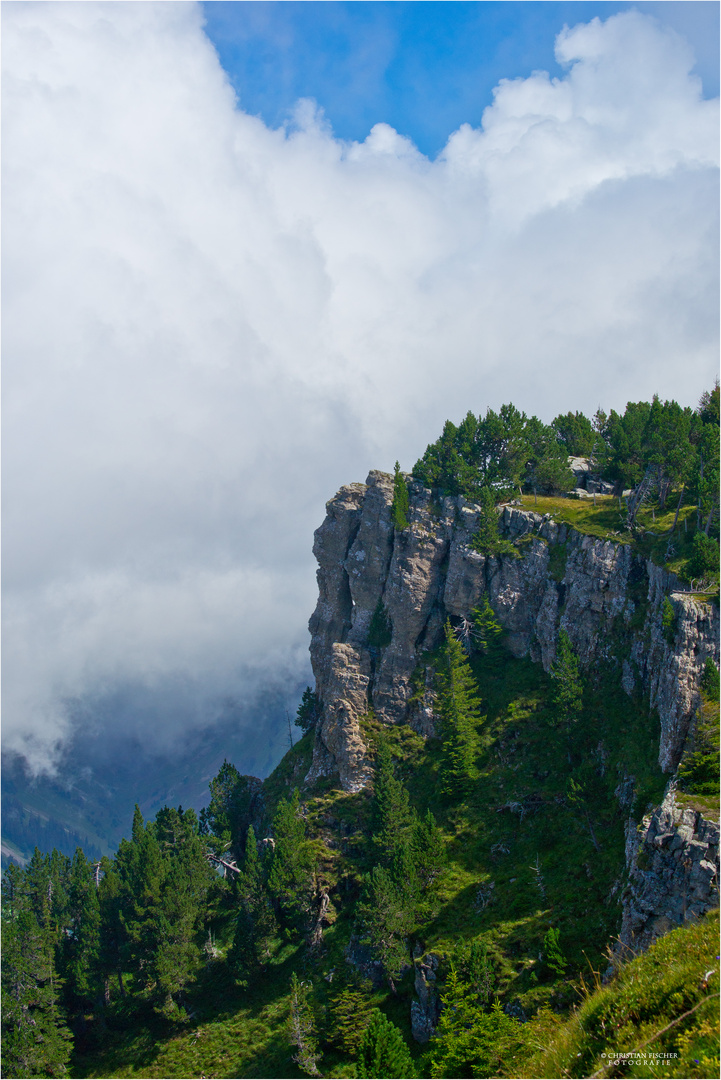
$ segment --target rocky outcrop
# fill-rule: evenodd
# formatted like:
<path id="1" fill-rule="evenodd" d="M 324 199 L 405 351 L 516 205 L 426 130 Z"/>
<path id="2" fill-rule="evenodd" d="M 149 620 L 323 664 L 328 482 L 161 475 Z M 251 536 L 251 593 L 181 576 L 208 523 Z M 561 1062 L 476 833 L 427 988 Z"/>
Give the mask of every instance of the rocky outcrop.
<path id="1" fill-rule="evenodd" d="M 697 811 L 679 804 L 672 782 L 661 805 L 638 826 L 629 820 L 626 837 L 626 861 L 630 876 L 623 897 L 623 919 L 616 956 L 624 960 L 630 952 L 643 951 L 658 937 L 688 920 L 697 918 L 719 904 L 719 824 L 706 819 Z"/>
<path id="2" fill-rule="evenodd" d="M 423 957 L 414 959 L 414 986 L 417 997 L 411 1004 L 411 1021 L 412 1035 L 416 1042 L 423 1044 L 428 1042 L 436 1029 L 441 1011 L 441 1002 L 436 986 L 436 974 L 441 958 L 436 954 L 430 953 Z"/>
<path id="3" fill-rule="evenodd" d="M 459 497 L 435 501 L 430 491 L 411 480 L 408 529 L 394 530 L 391 518 L 393 479 L 387 474 L 371 471 L 366 483 L 346 486 L 327 505 L 327 517 L 315 535 L 314 552 L 318 561 L 319 601 L 310 622 L 312 663 L 322 710 L 309 780 L 337 773 L 345 790 L 354 791 L 364 786 L 370 774 L 360 721 L 370 708 L 386 724 L 407 722 L 426 735 L 433 731 L 431 687 L 418 684 L 423 653 L 440 642 L 445 618 L 467 615 L 486 594 L 507 634 L 507 645 L 516 656 L 530 656 L 548 670 L 554 658 L 560 627 L 567 630 L 582 665 L 588 669 L 606 664 L 618 667 L 618 678 L 629 694 L 642 689 L 661 719 L 660 766 L 670 773 L 678 764 L 698 700 L 698 682 L 707 657 L 718 663 L 718 609 L 685 596 L 676 577 L 634 553 L 629 545 L 583 534 L 546 516 L 509 506 L 502 510 L 501 532 L 516 545 L 516 553 L 493 556 L 478 555 L 470 545 L 478 520 L 478 507 Z M 384 605 L 392 630 L 390 643 L 379 649 L 368 644 L 369 627 L 379 601 Z M 671 631 L 662 625 L 662 605 L 668 596 L 676 616 Z"/>

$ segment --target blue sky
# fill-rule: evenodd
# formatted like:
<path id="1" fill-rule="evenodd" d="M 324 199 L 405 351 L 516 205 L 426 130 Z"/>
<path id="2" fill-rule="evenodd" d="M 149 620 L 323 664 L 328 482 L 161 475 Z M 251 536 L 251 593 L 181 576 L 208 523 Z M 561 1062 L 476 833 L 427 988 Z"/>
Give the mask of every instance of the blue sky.
<path id="1" fill-rule="evenodd" d="M 694 50 L 706 98 L 719 94 L 719 5 L 714 2 L 642 2 L 637 4 L 602 2 L 385 2 L 224 2 L 205 2 L 206 30 L 236 91 L 242 108 L 274 127 L 286 122 L 298 98 L 311 97 L 322 107 L 337 137 L 362 141 L 374 124 L 382 120 L 413 140 L 420 150 L 433 158 L 444 145 L 449 134 L 465 122 L 478 127 L 484 108 L 492 102 L 492 89 L 501 78 L 525 77 L 536 68 L 563 75 L 554 57 L 554 37 L 563 27 L 632 8 L 653 16 L 685 36 Z"/>

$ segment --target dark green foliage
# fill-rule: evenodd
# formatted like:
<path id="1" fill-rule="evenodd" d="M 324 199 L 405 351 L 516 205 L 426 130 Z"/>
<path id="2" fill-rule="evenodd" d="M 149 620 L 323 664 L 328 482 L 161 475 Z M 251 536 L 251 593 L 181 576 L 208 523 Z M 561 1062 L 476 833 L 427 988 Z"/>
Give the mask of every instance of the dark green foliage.
<path id="1" fill-rule="evenodd" d="M 365 933 L 365 937 L 377 958 L 381 961 L 384 971 L 392 986 L 400 971 L 409 961 L 409 948 L 408 937 L 415 924 L 415 907 L 418 897 L 418 880 L 398 881 L 395 870 L 400 866 L 411 864 L 406 852 L 394 859 L 394 867 L 390 869 L 380 866 L 375 866 L 367 880 L 363 899 L 359 907 L 359 917 Z"/>
<path id="2" fill-rule="evenodd" d="M 390 866 L 398 846 L 409 840 L 414 824 L 414 814 L 410 806 L 408 793 L 404 785 L 394 775 L 392 752 L 388 740 L 383 738 L 379 741 L 376 758 L 371 815 L 372 840 L 378 860 L 382 865 Z"/>
<path id="3" fill-rule="evenodd" d="M 82 850 L 78 848 L 74 856 L 69 878 L 67 922 L 69 931 L 64 937 L 61 964 L 64 976 L 73 994 L 82 1001 L 91 1002 L 101 990 L 100 939 L 101 916 L 99 893 L 95 878 L 95 868 L 86 858 Z"/>
<path id="4" fill-rule="evenodd" d="M 187 1015 L 180 1009 L 180 998 L 185 987 L 193 978 L 200 966 L 207 896 L 215 875 L 204 855 L 194 811 L 165 807 L 158 813 L 155 823 L 144 824 L 138 812 L 134 824 L 132 841 L 122 841 L 116 861 L 121 887 L 120 923 L 127 945 L 125 955 L 128 966 L 142 981 L 143 993 L 161 1015 L 183 1021 Z"/>
<path id="5" fill-rule="evenodd" d="M 55 968 L 56 933 L 51 925 L 42 925 L 33 909 L 35 899 L 28 888 L 28 879 L 18 867 L 11 864 L 3 881 L 2 941 L 3 949 L 2 980 L 2 1075 L 19 1079 L 34 1077 L 61 1077 L 67 1075 L 67 1066 L 70 1056 L 70 1033 L 65 1025 L 59 1002 L 62 985 Z"/>
<path id="6" fill-rule="evenodd" d="M 329 1010 L 330 1016 L 330 1042 L 348 1056 L 355 1057 L 374 1011 L 371 1000 L 372 986 L 367 980 L 359 984 L 347 985 L 339 988 L 331 998 Z"/>
<path id="7" fill-rule="evenodd" d="M 290 999 L 290 1013 L 287 1026 L 287 1033 L 290 1044 L 296 1048 L 293 1058 L 301 1070 L 311 1076 L 320 1076 L 318 1062 L 323 1054 L 319 1051 L 316 1025 L 310 1001 L 309 987 L 298 979 L 297 975 L 294 971 L 291 976 Z"/>
<path id="8" fill-rule="evenodd" d="M 297 710 L 295 724 L 305 733 L 315 726 L 319 719 L 321 714 L 321 704 L 315 692 L 308 686 L 303 692 L 302 698 Z"/>
<path id="9" fill-rule="evenodd" d="M 392 639 L 392 626 L 390 618 L 384 605 L 381 598 L 379 598 L 370 623 L 368 635 L 368 643 L 371 647 L 380 649 L 389 645 Z"/>
<path id="10" fill-rule="evenodd" d="M 408 488 L 404 477 L 400 470 L 400 464 L 396 461 L 394 468 L 394 488 L 393 499 L 391 509 L 391 517 L 395 528 L 399 531 L 408 528 L 409 495 Z"/>
<path id="11" fill-rule="evenodd" d="M 719 546 L 718 541 L 706 535 L 702 532 L 698 532 L 693 536 L 692 547 L 692 554 L 687 564 L 686 571 L 687 576 L 692 579 L 705 579 L 709 574 L 719 572 Z"/>
<path id="12" fill-rule="evenodd" d="M 481 604 L 472 611 L 474 631 L 473 636 L 481 653 L 490 661 L 500 660 L 503 654 L 502 641 L 505 633 L 499 622 L 486 594 Z"/>
<path id="13" fill-rule="evenodd" d="M 315 887 L 315 877 L 316 861 L 312 846 L 307 837 L 306 824 L 301 814 L 300 797 L 296 788 L 290 801 L 281 798 L 274 817 L 272 830 L 275 841 L 268 881 L 269 890 L 287 927 L 300 931 L 306 930 L 312 910 Z"/>
<path id="14" fill-rule="evenodd" d="M 443 666 L 437 677 L 438 687 L 438 706 L 441 718 L 440 736 L 442 741 L 441 792 L 448 797 L 461 794 L 468 789 L 477 774 L 475 761 L 478 750 L 478 728 L 482 720 L 480 709 L 481 705 L 476 683 L 466 656 L 447 621 L 445 632 L 445 646 L 443 652 Z"/>
<path id="15" fill-rule="evenodd" d="M 441 874 L 448 858 L 442 833 L 431 811 L 427 810 L 426 814 L 422 819 L 417 818 L 414 825 L 411 842 L 411 850 L 413 854 L 414 872 L 418 880 L 424 900 L 430 898 L 430 891 Z"/>
<path id="16" fill-rule="evenodd" d="M 590 457 L 596 441 L 596 433 L 592 423 L 583 413 L 577 412 L 573 413 L 569 411 L 566 415 L 558 415 L 551 424 L 558 438 L 569 456 Z"/>
<path id="17" fill-rule="evenodd" d="M 704 666 L 704 670 L 700 682 L 700 688 L 702 693 L 707 700 L 711 702 L 718 701 L 721 690 L 721 682 L 719 670 L 711 659 L 707 658 Z"/>
<path id="18" fill-rule="evenodd" d="M 516 550 L 511 543 L 500 536 L 498 514 L 495 507 L 496 503 L 493 491 L 488 487 L 483 487 L 480 492 L 479 501 L 480 507 L 477 528 L 471 541 L 472 549 L 482 554 L 489 555 L 497 555 L 503 553 L 516 554 Z"/>
<path id="19" fill-rule="evenodd" d="M 489 1012 L 478 1004 L 473 988 L 451 967 L 441 996 L 444 1006 L 436 1032 L 431 1043 L 431 1077 L 481 1077 L 496 1076 L 511 1063 L 510 1059 L 523 1043 L 523 1026 L 505 1013 L 496 998 Z"/>
<path id="20" fill-rule="evenodd" d="M 208 806 L 200 812 L 200 833 L 211 838 L 211 846 L 218 852 L 229 849 L 238 858 L 242 857 L 247 829 L 253 813 L 254 793 L 250 782 L 253 778 L 240 775 L 236 767 L 225 759 L 217 775 L 209 784 L 211 799 Z"/>
<path id="21" fill-rule="evenodd" d="M 676 612 L 669 598 L 665 596 L 661 609 L 661 623 L 665 638 L 669 644 L 673 644 L 676 625 Z"/>
<path id="22" fill-rule="evenodd" d="M 228 955 L 228 961 L 236 977 L 246 981 L 263 969 L 270 959 L 272 942 L 278 929 L 270 898 L 265 883 L 265 875 L 258 853 L 254 830 L 251 825 L 248 831 L 243 869 L 237 883 L 238 912 L 232 948 Z"/>
<path id="23" fill-rule="evenodd" d="M 414 1078 L 417 1074 L 407 1046 L 399 1029 L 378 1010 L 374 1009 L 359 1048 L 357 1070 L 357 1077 L 362 1078 Z"/>
<path id="24" fill-rule="evenodd" d="M 556 658 L 551 666 L 551 677 L 555 682 L 554 703 L 557 723 L 563 723 L 569 732 L 580 716 L 583 702 L 583 686 L 579 671 L 578 659 L 573 649 L 568 633 L 562 629 L 559 634 Z"/>
<path id="25" fill-rule="evenodd" d="M 559 941 L 560 935 L 560 931 L 556 928 L 549 928 L 543 940 L 543 949 L 544 959 L 547 967 L 559 977 L 563 977 L 567 968 L 568 963 L 561 950 Z"/>

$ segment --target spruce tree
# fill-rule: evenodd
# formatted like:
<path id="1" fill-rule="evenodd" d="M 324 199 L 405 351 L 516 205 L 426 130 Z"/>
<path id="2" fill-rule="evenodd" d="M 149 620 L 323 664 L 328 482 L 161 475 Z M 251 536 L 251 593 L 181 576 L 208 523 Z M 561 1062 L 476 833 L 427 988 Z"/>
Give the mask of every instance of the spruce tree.
<path id="1" fill-rule="evenodd" d="M 482 603 L 472 611 L 474 627 L 474 637 L 483 656 L 490 662 L 494 662 L 501 658 L 503 649 L 501 644 L 504 632 L 486 595 L 484 595 Z"/>
<path id="2" fill-rule="evenodd" d="M 302 730 L 304 734 L 314 727 L 320 717 L 321 711 L 321 707 L 320 702 L 316 694 L 309 685 L 303 692 L 301 700 L 297 710 L 295 724 Z"/>
<path id="3" fill-rule="evenodd" d="M 360 1043 L 370 1022 L 374 1010 L 371 1002 L 372 986 L 368 980 L 359 985 L 347 985 L 338 989 L 331 999 L 330 1006 L 330 1041 L 344 1053 L 353 1057 L 357 1054 Z"/>
<path id="4" fill-rule="evenodd" d="M 376 758 L 371 815 L 372 842 L 382 865 L 390 866 L 397 846 L 409 837 L 415 821 L 415 816 L 410 805 L 408 792 L 402 782 L 395 777 L 392 754 L 389 742 L 385 737 L 379 741 Z"/>
<path id="5" fill-rule="evenodd" d="M 402 1078 L 413 1078 L 417 1075 L 414 1064 L 407 1046 L 399 1029 L 379 1011 L 375 1008 L 360 1044 L 358 1056 L 357 1073 L 358 1078 Z"/>
<path id="6" fill-rule="evenodd" d="M 233 945 L 228 956 L 229 963 L 237 976 L 246 979 L 264 967 L 270 958 L 272 940 L 277 931 L 277 925 L 268 893 L 265 886 L 263 868 L 258 854 L 254 829 L 249 826 L 243 870 L 238 880 L 237 891 L 239 906 Z"/>
<path id="7" fill-rule="evenodd" d="M 314 851 L 306 836 L 306 825 L 300 811 L 300 798 L 297 788 L 289 802 L 284 799 L 279 801 L 272 827 L 275 843 L 268 880 L 268 887 L 287 925 L 301 931 L 306 928 L 312 909 L 316 862 Z"/>
<path id="8" fill-rule="evenodd" d="M 409 893 L 405 885 L 398 882 L 393 871 L 376 865 L 366 881 L 365 895 L 359 906 L 359 915 L 368 941 L 375 955 L 381 962 L 391 988 L 395 993 L 395 980 L 403 966 L 408 963 L 409 955 L 408 938 L 415 924 L 415 912 L 409 900 Z"/>
<path id="9" fill-rule="evenodd" d="M 446 639 L 443 657 L 443 667 L 438 675 L 438 702 L 441 718 L 442 755 L 441 760 L 441 792 L 448 797 L 464 793 L 477 775 L 475 762 L 478 746 L 477 728 L 483 719 L 480 712 L 480 701 L 475 680 L 461 644 L 456 639 L 449 620 L 445 628 Z"/>
<path id="10" fill-rule="evenodd" d="M 391 515 L 394 527 L 399 531 L 408 528 L 409 493 L 407 485 L 397 460 L 394 467 L 394 488 Z"/>
<path id="11" fill-rule="evenodd" d="M 502 1068 L 508 1070 L 514 1054 L 523 1044 L 523 1026 L 504 1012 L 497 998 L 488 1012 L 478 1004 L 473 988 L 451 966 L 441 997 L 444 1007 L 432 1042 L 431 1077 L 498 1076 Z"/>

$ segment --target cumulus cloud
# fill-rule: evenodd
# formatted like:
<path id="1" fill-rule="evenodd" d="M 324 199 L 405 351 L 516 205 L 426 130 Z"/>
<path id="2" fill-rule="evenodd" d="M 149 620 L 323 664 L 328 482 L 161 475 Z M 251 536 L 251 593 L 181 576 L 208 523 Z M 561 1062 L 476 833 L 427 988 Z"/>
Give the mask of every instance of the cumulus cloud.
<path id="1" fill-rule="evenodd" d="M 461 126 L 435 161 L 429 161 L 401 134 L 379 122 L 361 144 L 337 141 L 315 102 L 299 102 L 293 122 L 276 131 L 241 110 L 202 28 L 201 8 L 187 3 L 25 3 L 4 5 L 4 649 L 5 745 L 39 769 L 51 768 L 81 703 L 127 683 L 161 696 L 184 686 L 194 706 L 143 734 L 148 740 L 211 721 L 220 700 L 249 698 L 272 680 L 294 686 L 306 675 L 306 622 L 315 601 L 311 535 L 336 487 L 399 460 L 409 468 L 447 419 L 510 401 L 549 420 L 559 411 L 615 407 L 655 392 L 692 404 L 713 379 L 717 341 L 718 101 L 703 101 L 688 45 L 677 35 L 633 11 L 562 31 L 555 47 L 567 74 L 556 80 L 541 72 L 499 84 L 480 129 Z"/>

